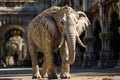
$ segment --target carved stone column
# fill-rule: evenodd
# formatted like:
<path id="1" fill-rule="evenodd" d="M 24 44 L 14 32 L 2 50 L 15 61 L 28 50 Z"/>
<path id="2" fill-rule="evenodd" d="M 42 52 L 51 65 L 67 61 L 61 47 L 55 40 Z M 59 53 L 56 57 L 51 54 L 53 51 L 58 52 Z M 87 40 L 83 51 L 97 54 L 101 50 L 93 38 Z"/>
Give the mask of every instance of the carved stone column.
<path id="1" fill-rule="evenodd" d="M 21 24 L 22 22 L 21 15 L 18 19 L 18 23 Z"/>
<path id="2" fill-rule="evenodd" d="M 117 62 L 117 66 L 114 67 L 119 68 L 120 68 L 120 51 L 119 53 L 119 58 Z M 119 35 L 120 33 L 120 26 L 118 29 Z"/>
<path id="3" fill-rule="evenodd" d="M 83 55 L 83 65 L 81 66 L 86 67 L 91 67 L 92 65 L 92 57 L 94 56 L 93 53 L 93 42 L 94 38 L 91 36 L 85 36 L 85 42 L 87 47 L 84 54 Z M 86 33 L 88 33 L 87 30 Z"/>
<path id="4" fill-rule="evenodd" d="M 6 20 L 6 24 L 9 24 L 9 17 L 7 16 Z"/>
<path id="5" fill-rule="evenodd" d="M 0 54 L 1 58 L 1 59 L 5 59 L 6 58 L 6 54 L 5 50 L 6 52 L 5 47 L 5 40 L 1 40 L 1 48 L 0 46 L 1 52 L 1 56 Z"/>
<path id="6" fill-rule="evenodd" d="M 119 58 L 117 62 L 117 66 L 114 67 L 116 68 L 120 68 L 120 51 L 119 53 Z"/>
<path id="7" fill-rule="evenodd" d="M 83 55 L 83 62 L 82 67 L 90 67 L 91 66 L 91 62 L 93 50 L 93 37 L 91 33 L 93 33 L 91 31 L 91 27 L 89 26 L 85 33 L 85 39 L 84 37 L 85 43 L 87 47 L 84 54 Z M 83 0 L 83 10 L 87 15 L 88 11 L 88 0 Z"/>
<path id="8" fill-rule="evenodd" d="M 2 48 L 2 44 L 0 42 L 0 59 L 2 59 L 2 52 L 3 54 Z"/>
<path id="9" fill-rule="evenodd" d="M 102 32 L 101 34 L 100 32 L 100 36 L 102 44 L 102 48 L 99 56 L 98 67 L 103 68 L 109 67 L 112 66 L 110 63 L 113 58 L 112 50 L 110 48 L 110 40 L 109 40 L 111 33 L 106 33 Z"/>
<path id="10" fill-rule="evenodd" d="M 83 11 L 87 12 L 88 10 L 88 0 L 83 0 Z"/>
<path id="11" fill-rule="evenodd" d="M 101 28 L 101 32 L 100 35 L 99 33 L 102 44 L 102 48 L 99 56 L 98 67 L 105 68 L 103 67 L 108 67 L 112 66 L 110 63 L 113 58 L 113 55 L 111 50 L 110 49 L 110 37 L 111 33 L 109 31 L 108 33 L 107 24 L 106 26 L 107 19 L 104 12 L 104 8 L 102 4 L 103 4 L 102 0 L 100 0 L 99 7 L 100 21 Z"/>

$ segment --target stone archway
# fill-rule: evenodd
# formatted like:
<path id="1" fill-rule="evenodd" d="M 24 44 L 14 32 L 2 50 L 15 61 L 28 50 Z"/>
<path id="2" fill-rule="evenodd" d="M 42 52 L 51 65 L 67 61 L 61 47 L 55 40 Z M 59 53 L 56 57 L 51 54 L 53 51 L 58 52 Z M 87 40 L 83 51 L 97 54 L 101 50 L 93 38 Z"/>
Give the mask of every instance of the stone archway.
<path id="1" fill-rule="evenodd" d="M 14 24 L 7 24 L 1 27 L 0 28 L 1 32 L 0 30 L 0 45 L 1 49 L 0 54 L 1 55 L 0 58 L 1 59 L 5 60 L 6 58 L 6 47 L 5 47 L 7 42 L 11 39 L 10 38 L 17 36 L 22 37 L 24 41 L 23 40 L 24 44 L 25 45 L 26 45 L 25 41 L 26 42 L 25 38 L 26 40 L 25 35 L 25 30 L 23 26 L 22 25 Z M 17 43 L 15 42 L 14 41 L 13 39 L 13 42 L 14 43 Z M 17 44 L 21 45 L 19 43 L 19 42 Z M 19 39 L 18 38 L 18 40 L 19 40 Z M 22 51 L 21 50 L 21 52 L 22 52 Z"/>
<path id="2" fill-rule="evenodd" d="M 110 47 L 112 50 L 114 54 L 113 58 L 114 60 L 118 60 L 119 56 L 120 48 L 120 34 L 118 32 L 118 28 L 120 27 L 120 23 L 119 16 L 117 13 L 118 12 L 113 11 L 110 16 L 110 31 L 112 35 L 111 34 L 110 41 Z"/>
<path id="3" fill-rule="evenodd" d="M 12 28 L 8 30 L 5 34 L 5 39 L 6 41 L 10 39 L 12 37 L 17 36 L 21 36 L 23 39 L 24 33 L 24 32 L 17 28 Z"/>
<path id="4" fill-rule="evenodd" d="M 23 26 L 22 25 L 14 24 L 7 24 L 9 25 L 5 25 L 1 27 L 1 33 L 0 31 L 1 35 L 2 33 L 1 38 L 5 40 L 5 37 L 7 36 L 5 36 L 7 33 L 9 31 L 13 29 L 15 29 L 21 31 L 24 35 L 25 31 L 25 30 Z"/>

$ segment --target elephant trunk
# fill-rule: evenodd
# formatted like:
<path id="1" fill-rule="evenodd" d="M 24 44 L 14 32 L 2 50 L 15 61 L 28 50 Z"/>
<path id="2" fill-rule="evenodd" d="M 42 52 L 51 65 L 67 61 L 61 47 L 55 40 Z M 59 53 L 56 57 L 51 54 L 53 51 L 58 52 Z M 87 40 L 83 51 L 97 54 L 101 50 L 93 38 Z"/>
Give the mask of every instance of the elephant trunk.
<path id="1" fill-rule="evenodd" d="M 59 48 L 60 48 L 66 39 L 68 47 L 69 53 L 69 57 L 65 57 L 66 63 L 71 64 L 73 64 L 75 60 L 76 50 L 75 52 L 76 41 L 77 39 L 77 41 L 81 46 L 86 47 L 82 42 L 80 38 L 79 37 L 78 33 L 77 32 L 74 28 L 69 28 L 69 29 L 62 33 L 62 39 L 58 47 Z"/>
<path id="2" fill-rule="evenodd" d="M 66 58 L 66 63 L 71 64 L 73 64 L 75 60 L 75 53 L 76 55 L 75 51 L 76 39 L 76 34 L 74 29 L 72 28 L 71 27 L 65 35 L 66 35 L 66 36 L 68 47 L 69 52 L 69 56 L 70 57 Z"/>
<path id="3" fill-rule="evenodd" d="M 73 64 L 75 60 L 76 50 L 75 52 L 76 41 L 77 39 L 77 41 L 81 46 L 86 47 L 83 43 L 79 37 L 79 36 L 76 30 L 71 28 L 70 28 L 66 34 L 65 33 L 67 40 L 68 48 L 69 52 L 69 56 L 70 57 L 66 58 L 66 63 L 71 64 Z"/>

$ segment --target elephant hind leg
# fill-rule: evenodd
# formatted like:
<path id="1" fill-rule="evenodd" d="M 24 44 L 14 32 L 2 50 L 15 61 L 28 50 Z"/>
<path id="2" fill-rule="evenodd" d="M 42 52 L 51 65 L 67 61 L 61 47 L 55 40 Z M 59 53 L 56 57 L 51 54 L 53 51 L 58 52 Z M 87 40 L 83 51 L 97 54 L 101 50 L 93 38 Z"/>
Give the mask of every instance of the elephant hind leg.
<path id="1" fill-rule="evenodd" d="M 43 60 L 42 69 L 40 73 L 42 77 L 43 78 L 47 78 L 48 76 L 48 68 L 45 57 L 43 55 Z"/>
<path id="2" fill-rule="evenodd" d="M 37 78 L 41 78 L 41 76 L 39 72 L 38 59 L 38 55 L 37 57 L 38 54 L 34 51 L 34 47 L 33 49 L 31 45 L 29 45 L 30 53 L 32 65 L 33 73 L 32 79 L 33 77 L 33 79 Z"/>

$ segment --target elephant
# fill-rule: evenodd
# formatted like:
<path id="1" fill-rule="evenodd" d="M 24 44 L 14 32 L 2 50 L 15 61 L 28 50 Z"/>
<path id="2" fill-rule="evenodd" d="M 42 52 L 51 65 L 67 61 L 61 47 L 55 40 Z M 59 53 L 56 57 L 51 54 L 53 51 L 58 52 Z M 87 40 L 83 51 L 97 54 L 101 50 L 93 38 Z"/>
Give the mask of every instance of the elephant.
<path id="1" fill-rule="evenodd" d="M 45 10 L 41 13 L 36 16 L 30 23 L 28 26 L 28 30 L 27 35 L 28 39 L 29 51 L 31 58 L 33 74 L 32 78 L 42 78 L 46 77 L 56 79 L 58 78 L 55 64 L 54 63 L 54 58 L 53 56 L 55 51 L 60 50 L 60 53 L 62 61 L 62 67 L 61 71 L 60 78 L 64 79 L 71 78 L 70 71 L 70 65 L 74 63 L 75 59 L 75 57 L 76 51 L 75 53 L 76 42 L 78 42 L 82 47 L 86 47 L 79 37 L 84 30 L 86 30 L 90 23 L 89 19 L 88 18 L 84 12 L 80 11 L 76 11 L 70 7 L 69 6 L 57 7 L 59 6 L 54 6 Z M 44 61 L 42 65 L 42 69 L 40 73 L 39 70 L 38 61 L 38 52 L 42 53 L 44 58 L 43 59 Z"/>

